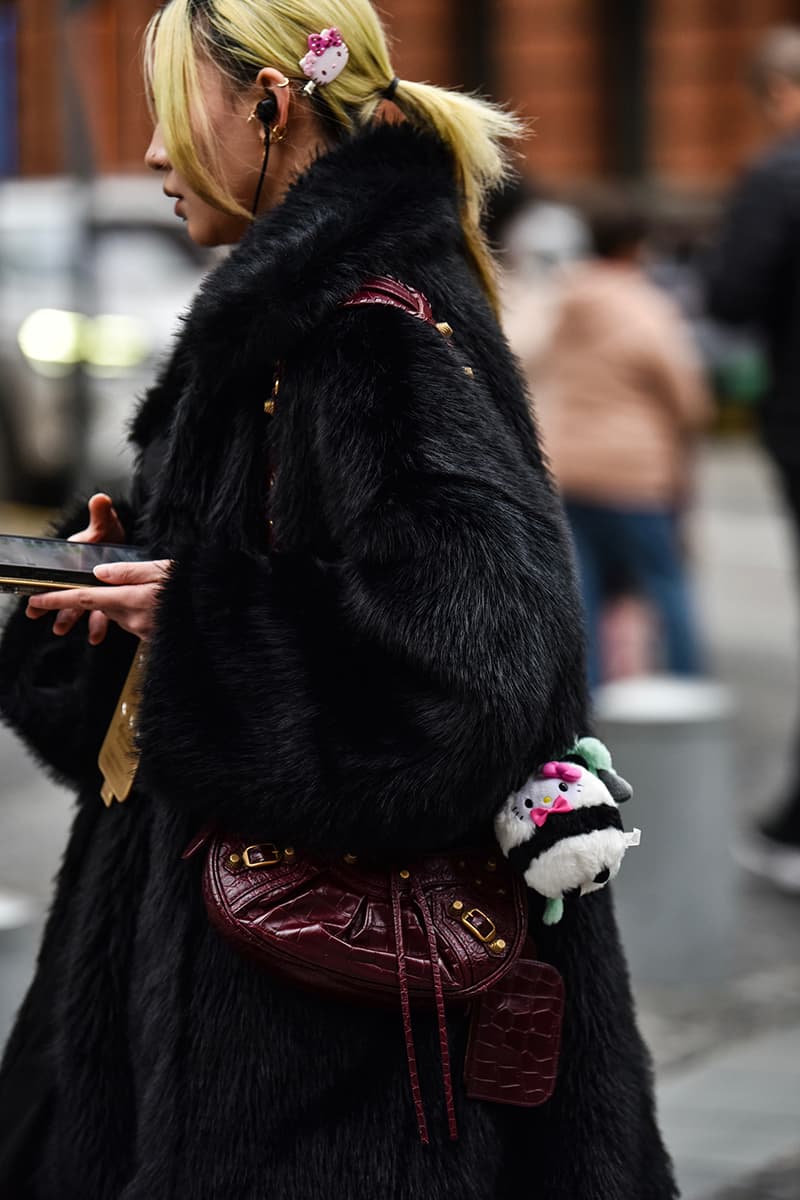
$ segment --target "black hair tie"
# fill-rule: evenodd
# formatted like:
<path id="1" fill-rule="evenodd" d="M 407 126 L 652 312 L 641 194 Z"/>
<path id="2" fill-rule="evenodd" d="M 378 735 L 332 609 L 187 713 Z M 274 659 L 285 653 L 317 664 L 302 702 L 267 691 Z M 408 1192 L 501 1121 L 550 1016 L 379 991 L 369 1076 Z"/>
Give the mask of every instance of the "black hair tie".
<path id="1" fill-rule="evenodd" d="M 395 76 L 387 87 L 383 91 L 383 95 L 387 100 L 391 101 L 393 100 L 400 82 L 399 78 Z"/>

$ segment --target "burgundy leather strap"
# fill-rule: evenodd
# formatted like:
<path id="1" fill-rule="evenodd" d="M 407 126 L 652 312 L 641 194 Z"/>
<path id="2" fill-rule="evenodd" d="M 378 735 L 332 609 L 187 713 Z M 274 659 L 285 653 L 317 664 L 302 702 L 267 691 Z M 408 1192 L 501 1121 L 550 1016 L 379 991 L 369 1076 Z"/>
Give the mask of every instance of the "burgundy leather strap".
<path id="1" fill-rule="evenodd" d="M 353 307 L 369 304 L 384 305 L 402 310 L 432 325 L 436 324 L 430 303 L 422 293 L 388 276 L 379 276 L 367 279 L 357 293 L 342 302 L 342 307 Z"/>
<path id="2" fill-rule="evenodd" d="M 391 891 L 399 990 L 402 1010 L 405 1041 L 410 1081 L 421 1143 L 425 1145 L 429 1145 L 429 1138 L 417 1067 L 412 1025 L 410 1002 L 406 969 L 400 889 L 397 875 L 391 871 Z"/>
<path id="3" fill-rule="evenodd" d="M 428 941 L 436 1004 L 443 1080 L 449 1133 L 451 1140 L 458 1140 L 458 1132 L 456 1120 L 445 1006 L 441 972 L 441 967 L 433 922 L 426 898 L 418 881 L 414 879 L 412 887 L 420 912 Z"/>

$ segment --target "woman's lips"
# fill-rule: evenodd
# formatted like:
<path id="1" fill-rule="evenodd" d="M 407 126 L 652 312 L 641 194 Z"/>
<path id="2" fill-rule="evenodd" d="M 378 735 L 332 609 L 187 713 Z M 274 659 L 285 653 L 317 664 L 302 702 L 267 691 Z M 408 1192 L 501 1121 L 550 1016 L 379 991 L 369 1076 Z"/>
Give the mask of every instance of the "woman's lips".
<path id="1" fill-rule="evenodd" d="M 182 198 L 179 198 L 176 202 L 174 208 L 175 215 L 181 218 L 185 219 L 185 215 L 182 209 Z"/>

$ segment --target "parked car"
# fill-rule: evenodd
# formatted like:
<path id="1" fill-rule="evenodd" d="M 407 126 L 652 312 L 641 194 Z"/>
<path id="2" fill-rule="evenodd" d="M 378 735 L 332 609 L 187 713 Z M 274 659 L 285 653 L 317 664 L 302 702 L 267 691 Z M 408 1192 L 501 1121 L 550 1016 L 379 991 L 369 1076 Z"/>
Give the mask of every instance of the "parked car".
<path id="1" fill-rule="evenodd" d="M 131 471 L 124 431 L 136 402 L 168 349 L 181 311 L 186 307 L 212 257 L 190 242 L 154 179 L 145 176 L 99 177 L 87 186 L 68 179 L 13 180 L 0 183 L 0 498 L 55 504 L 74 486 L 118 491 Z"/>

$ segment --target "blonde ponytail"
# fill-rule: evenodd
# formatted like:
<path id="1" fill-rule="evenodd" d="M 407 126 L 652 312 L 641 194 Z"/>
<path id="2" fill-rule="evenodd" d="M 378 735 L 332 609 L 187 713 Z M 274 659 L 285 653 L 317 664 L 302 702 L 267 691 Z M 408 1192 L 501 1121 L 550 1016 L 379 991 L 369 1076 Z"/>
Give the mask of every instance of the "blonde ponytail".
<path id="1" fill-rule="evenodd" d="M 264 65 L 279 68 L 289 79 L 301 79 L 298 63 L 307 47 L 308 34 L 332 27 L 339 29 L 350 50 L 347 68 L 322 90 L 328 117 L 345 131 L 367 126 L 378 117 L 387 90 L 394 78 L 385 32 L 370 0 L 201 0 L 171 0 L 150 21 L 145 42 L 145 70 L 153 103 L 171 160 L 200 195 L 224 211 L 249 216 L 226 190 L 215 164 L 213 141 L 206 123 L 198 77 L 198 56 L 208 56 L 239 88 L 253 80 Z M 466 246 L 486 293 L 497 309 L 497 287 L 492 258 L 481 228 L 481 216 L 488 193 L 502 181 L 508 170 L 503 142 L 521 137 L 523 126 L 512 114 L 479 98 L 423 83 L 399 80 L 392 101 L 411 124 L 435 133 L 451 151 L 461 199 L 461 217 Z"/>
<path id="2" fill-rule="evenodd" d="M 509 161 L 503 142 L 519 138 L 523 132 L 522 123 L 512 114 L 479 98 L 427 84 L 400 80 L 394 102 L 414 125 L 432 130 L 452 151 L 462 201 L 461 218 L 466 244 L 484 289 L 496 310 L 499 306 L 494 262 L 481 226 L 481 218 L 488 195 L 503 182 L 509 172 Z"/>

